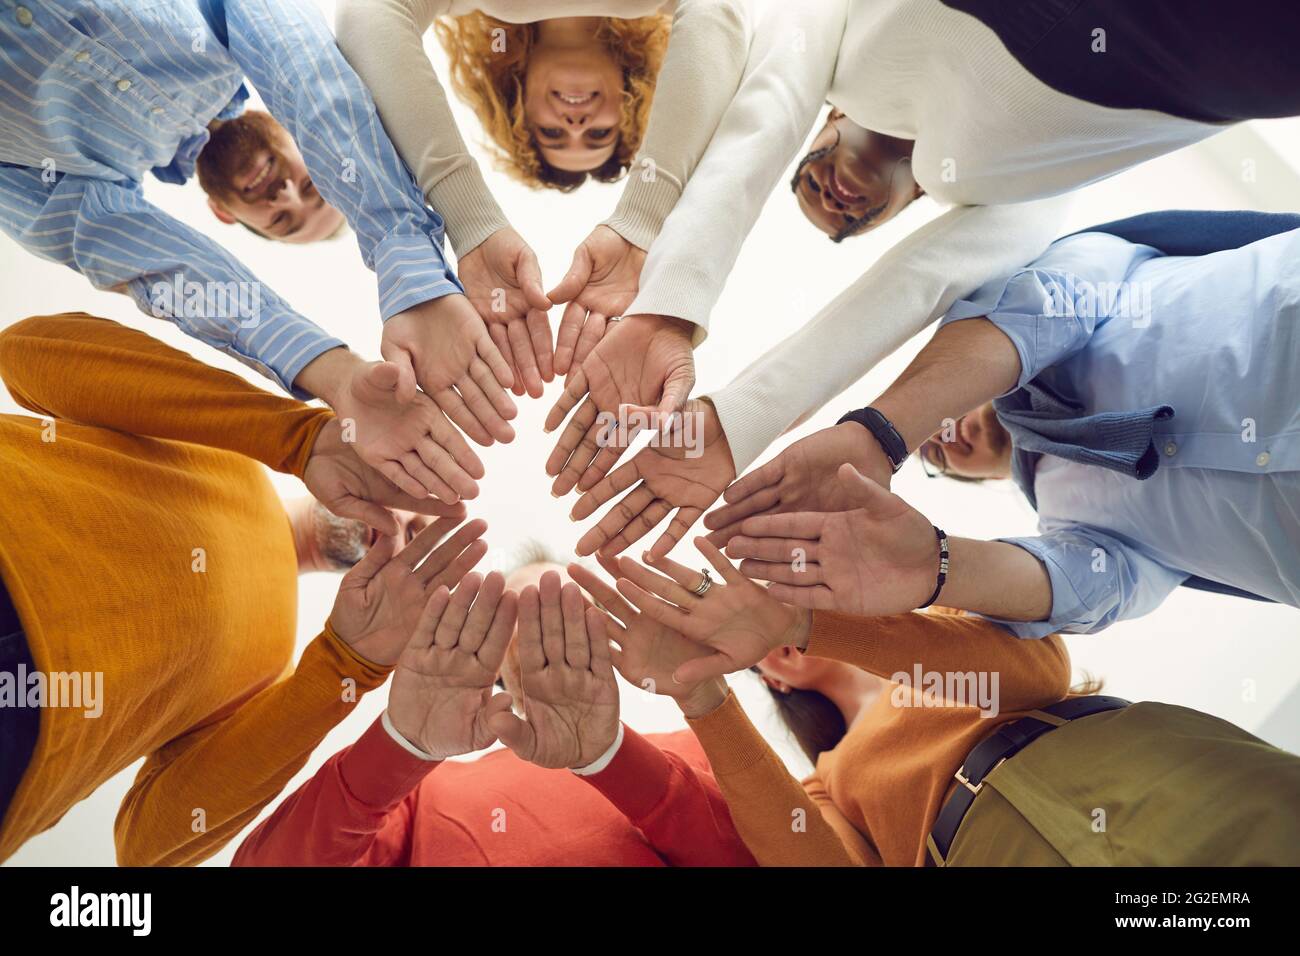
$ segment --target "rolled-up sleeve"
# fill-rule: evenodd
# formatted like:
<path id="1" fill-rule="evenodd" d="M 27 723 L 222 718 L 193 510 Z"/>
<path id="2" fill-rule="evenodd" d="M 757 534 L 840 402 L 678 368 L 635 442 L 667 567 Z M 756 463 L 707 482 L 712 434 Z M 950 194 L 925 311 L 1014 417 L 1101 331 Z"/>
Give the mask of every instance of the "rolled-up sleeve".
<path id="1" fill-rule="evenodd" d="M 1150 612 L 1187 578 L 1187 573 L 1169 568 L 1119 539 L 1093 528 L 1074 525 L 1060 527 L 1038 536 L 999 539 L 1025 549 L 1038 558 L 1048 573 L 1052 590 L 1052 607 L 1049 619 L 1037 622 L 1020 622 L 989 618 L 1022 638 L 1038 639 L 1054 633 L 1093 633 L 1104 629 L 1119 620 L 1138 617 Z"/>

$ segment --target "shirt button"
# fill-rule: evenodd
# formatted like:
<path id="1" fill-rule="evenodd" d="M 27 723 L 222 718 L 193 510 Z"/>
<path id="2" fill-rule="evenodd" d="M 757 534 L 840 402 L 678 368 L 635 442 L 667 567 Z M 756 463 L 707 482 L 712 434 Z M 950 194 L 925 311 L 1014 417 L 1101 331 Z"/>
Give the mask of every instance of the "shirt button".
<path id="1" fill-rule="evenodd" d="M 33 14 L 26 6 L 19 6 L 15 8 L 15 16 L 18 23 L 24 27 L 29 27 L 33 21 Z"/>
<path id="2" fill-rule="evenodd" d="M 79 63 L 86 63 L 90 58 L 90 54 L 85 51 L 80 51 L 74 56 L 74 60 Z"/>
<path id="3" fill-rule="evenodd" d="M 1264 467 L 1270 462 L 1270 454 L 1267 452 L 1261 452 L 1255 460 L 1258 467 Z"/>
<path id="4" fill-rule="evenodd" d="M 1165 444 L 1163 451 L 1166 455 L 1171 457 L 1175 455 L 1178 449 L 1176 442 L 1170 441 Z"/>
<path id="5" fill-rule="evenodd" d="M 122 79 L 116 82 L 116 86 L 119 91 L 126 92 L 131 88 L 131 81 L 127 79 Z"/>

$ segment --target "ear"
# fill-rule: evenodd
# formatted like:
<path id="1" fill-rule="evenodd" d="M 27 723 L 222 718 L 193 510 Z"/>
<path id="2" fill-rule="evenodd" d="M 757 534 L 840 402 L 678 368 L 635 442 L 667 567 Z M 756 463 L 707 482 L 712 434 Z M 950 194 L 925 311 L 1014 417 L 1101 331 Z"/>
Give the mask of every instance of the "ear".
<path id="1" fill-rule="evenodd" d="M 219 221 L 227 225 L 234 224 L 239 221 L 217 201 L 209 195 L 207 202 L 209 207 Z"/>

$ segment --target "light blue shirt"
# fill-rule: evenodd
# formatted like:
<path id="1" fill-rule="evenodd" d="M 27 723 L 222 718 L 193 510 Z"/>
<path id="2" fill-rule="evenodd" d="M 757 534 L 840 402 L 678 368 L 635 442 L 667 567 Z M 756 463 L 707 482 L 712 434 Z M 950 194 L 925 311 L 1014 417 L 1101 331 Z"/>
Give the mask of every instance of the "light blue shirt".
<path id="1" fill-rule="evenodd" d="M 1173 418 L 1155 423 L 1154 443 L 1162 458 L 1155 474 L 1143 482 L 1109 470 L 1045 455 L 1034 474 L 1040 536 L 1005 539 L 1040 558 L 1050 575 L 1054 604 L 1047 622 L 1001 622 L 1020 637 L 1041 637 L 1058 631 L 1087 633 L 1150 611 L 1186 578 L 1196 575 L 1300 607 L 1300 231 L 1292 231 L 1234 250 L 1196 257 L 1171 257 L 1108 234 L 1089 233 L 1060 240 L 1027 269 L 984 287 L 952 308 L 941 324 L 985 315 L 1012 340 L 1021 359 L 1020 386 L 1036 377 L 1086 413 L 1123 412 L 1164 404 L 1174 408 Z"/>
<path id="2" fill-rule="evenodd" d="M 286 390 L 311 359 L 342 343 L 296 312 L 217 243 L 144 201 L 141 182 L 148 170 L 164 181 L 182 183 L 192 175 L 211 120 L 242 112 L 245 76 L 297 143 L 319 192 L 352 224 L 366 266 L 376 271 L 382 318 L 434 298 L 463 290 L 442 256 L 443 222 L 423 201 L 423 196 L 383 130 L 368 91 L 342 56 L 319 12 L 303 0 L 60 0 L 0 0 L 0 228 L 33 253 L 76 269 L 98 288 L 127 292 L 145 312 L 172 320 L 185 332 L 277 379 Z"/>

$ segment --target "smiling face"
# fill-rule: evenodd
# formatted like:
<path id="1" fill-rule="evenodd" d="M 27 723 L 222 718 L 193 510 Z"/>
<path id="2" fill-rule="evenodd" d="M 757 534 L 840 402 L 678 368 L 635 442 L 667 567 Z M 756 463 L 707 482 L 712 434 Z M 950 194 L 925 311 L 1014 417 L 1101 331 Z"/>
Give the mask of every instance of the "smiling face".
<path id="1" fill-rule="evenodd" d="M 525 72 L 523 105 L 527 127 L 543 160 L 551 166 L 567 172 L 584 172 L 600 168 L 611 158 L 619 141 L 623 87 L 622 71 L 603 45 L 594 41 L 578 46 L 560 46 L 541 42 L 534 48 Z"/>
<path id="2" fill-rule="evenodd" d="M 970 479 L 1000 479 L 1010 477 L 1012 445 L 1009 434 L 996 415 L 991 402 L 963 416 L 928 439 L 919 447 L 918 453 L 925 463 L 942 474 Z"/>
<path id="3" fill-rule="evenodd" d="M 801 210 L 813 225 L 837 242 L 889 221 L 923 192 L 912 177 L 910 159 L 912 142 L 868 130 L 852 122 L 836 110 L 832 110 L 825 125 L 814 140 L 810 151 L 801 161 L 790 184 Z"/>
<path id="4" fill-rule="evenodd" d="M 345 223 L 343 215 L 327 203 L 315 186 L 301 154 L 286 130 L 267 113 L 249 110 L 241 116 L 214 126 L 210 139 L 199 156 L 198 169 L 200 184 L 208 195 L 209 206 L 222 222 L 240 222 L 267 238 L 294 243 L 309 243 L 334 236 Z"/>

